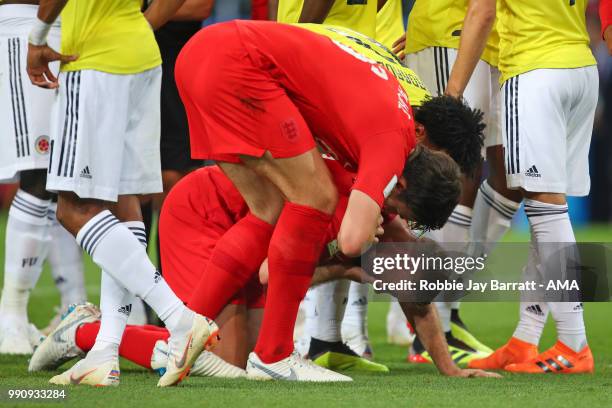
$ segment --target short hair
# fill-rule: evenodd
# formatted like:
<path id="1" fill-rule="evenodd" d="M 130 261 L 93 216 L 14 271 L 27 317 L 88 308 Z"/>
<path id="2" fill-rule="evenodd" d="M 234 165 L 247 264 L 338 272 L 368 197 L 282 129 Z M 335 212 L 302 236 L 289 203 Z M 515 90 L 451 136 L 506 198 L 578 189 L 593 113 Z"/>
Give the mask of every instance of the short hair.
<path id="1" fill-rule="evenodd" d="M 459 200 L 461 192 L 460 172 L 459 165 L 445 153 L 432 150 L 423 146 L 417 146 L 411 153 L 406 162 L 403 171 L 403 176 L 406 182 L 406 188 L 399 193 L 399 199 L 407 205 L 413 217 L 412 221 L 416 224 L 416 228 L 424 230 L 440 229 L 445 224 Z"/>
<path id="2" fill-rule="evenodd" d="M 486 126 L 483 120 L 483 112 L 478 109 L 472 109 L 461 99 L 451 96 L 443 95 L 427 99 L 420 107 L 414 109 L 415 120 L 423 125 L 427 133 L 427 137 L 434 146 L 447 152 L 459 166 L 464 174 L 468 176 L 473 176 L 482 159 L 481 154 L 484 141 L 484 130 Z"/>

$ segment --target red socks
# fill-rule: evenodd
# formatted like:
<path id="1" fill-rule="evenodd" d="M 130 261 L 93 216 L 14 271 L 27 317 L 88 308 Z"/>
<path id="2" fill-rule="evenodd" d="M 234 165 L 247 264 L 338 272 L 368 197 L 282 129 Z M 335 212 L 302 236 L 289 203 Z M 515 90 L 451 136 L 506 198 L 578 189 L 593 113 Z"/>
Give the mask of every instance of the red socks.
<path id="1" fill-rule="evenodd" d="M 151 368 L 150 363 L 153 350 L 157 341 L 162 340 L 167 341 L 170 333 L 165 329 L 160 327 L 147 325 L 143 326 L 134 326 L 128 325 L 125 330 L 119 350 L 119 355 L 139 365 L 149 369 Z M 100 326 L 100 322 L 82 324 L 76 331 L 76 343 L 79 348 L 86 352 L 92 348 L 95 342 Z"/>
<path id="2" fill-rule="evenodd" d="M 260 266 L 267 256 L 268 249 L 274 226 L 249 213 L 226 232 L 216 245 L 205 271 L 188 304 L 189 308 L 198 313 L 210 318 L 215 319 L 221 311 L 235 294 L 246 285 L 254 274 L 258 272 Z"/>
<path id="3" fill-rule="evenodd" d="M 331 221 L 332 216 L 310 207 L 287 202 L 284 207 L 272 236 L 268 256 L 269 279 L 263 320 L 255 350 L 259 358 L 266 363 L 276 362 L 289 356 L 293 350 L 293 331 L 299 305 L 310 285 L 313 274 L 325 241 L 325 235 Z"/>

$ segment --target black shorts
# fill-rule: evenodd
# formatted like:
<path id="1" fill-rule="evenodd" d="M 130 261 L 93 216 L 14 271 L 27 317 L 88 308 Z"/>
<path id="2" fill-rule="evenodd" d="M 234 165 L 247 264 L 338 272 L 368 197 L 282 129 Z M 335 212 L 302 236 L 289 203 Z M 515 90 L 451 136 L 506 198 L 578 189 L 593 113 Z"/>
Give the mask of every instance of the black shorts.
<path id="1" fill-rule="evenodd" d="M 168 170 L 187 171 L 199 167 L 203 164 L 201 160 L 191 160 L 188 124 L 186 114 L 174 80 L 174 68 L 177 56 L 184 45 L 201 27 L 201 22 L 170 22 L 155 32 L 162 57 L 161 114 L 161 136 L 160 145 L 162 170 Z"/>

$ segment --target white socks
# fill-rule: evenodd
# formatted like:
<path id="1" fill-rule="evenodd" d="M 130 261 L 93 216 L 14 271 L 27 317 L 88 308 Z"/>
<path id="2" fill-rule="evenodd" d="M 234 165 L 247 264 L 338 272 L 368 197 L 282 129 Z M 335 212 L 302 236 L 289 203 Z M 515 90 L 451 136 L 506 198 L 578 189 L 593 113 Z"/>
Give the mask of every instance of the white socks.
<path id="1" fill-rule="evenodd" d="M 9 320 L 23 324 L 28 324 L 27 309 L 29 295 L 39 278 L 44 260 L 47 254 L 49 225 L 47 215 L 51 200 L 41 200 L 19 189 L 10 207 L 6 233 L 5 246 L 4 282 L 0 306 L 0 314 L 5 322 Z"/>
<path id="2" fill-rule="evenodd" d="M 312 299 L 315 304 L 317 315 L 312 324 L 310 336 L 319 340 L 330 342 L 337 342 L 342 340 L 341 331 L 341 327 L 348 297 L 349 287 L 350 281 L 343 279 L 324 283 L 312 288 L 311 293 Z"/>
<path id="3" fill-rule="evenodd" d="M 446 223 L 440 231 L 441 233 L 440 242 L 457 243 L 468 243 L 470 226 L 472 222 L 472 209 L 459 203 L 454 209 Z"/>
<path id="4" fill-rule="evenodd" d="M 103 269 L 101 279 L 101 294 L 100 307 L 102 316 L 100 328 L 94 345 L 92 350 L 99 350 L 108 348 L 117 353 L 132 307 L 132 303 L 135 298 L 109 274 Z M 123 222 L 124 224 L 138 239 L 145 249 L 147 248 L 146 236 L 144 233 L 144 224 L 141 222 Z M 117 354 L 112 357 L 117 357 Z"/>
<path id="5" fill-rule="evenodd" d="M 367 326 L 368 297 L 369 293 L 369 285 L 364 283 L 352 282 L 351 280 L 350 284 L 347 304 L 341 328 L 342 336 L 345 340 L 352 337 L 359 335 L 367 337 L 368 333 Z"/>
<path id="6" fill-rule="evenodd" d="M 538 345 L 541 336 L 549 313 L 548 303 L 544 302 L 538 302 L 528 301 L 526 293 L 521 293 L 521 299 L 519 315 L 519 320 L 513 336 L 521 340 L 531 344 Z M 532 232 L 531 242 L 529 248 L 528 261 L 523 271 L 523 279 L 527 281 L 530 280 L 538 281 L 541 279 L 539 270 L 540 265 L 534 236 Z"/>
<path id="7" fill-rule="evenodd" d="M 529 219 L 532 235 L 532 241 L 535 245 L 541 269 L 545 279 L 565 279 L 570 260 L 568 257 L 575 253 L 575 239 L 569 218 L 567 205 L 556 205 L 525 199 L 525 211 Z M 580 302 L 547 303 L 555 322 L 559 341 L 578 352 L 582 350 L 587 344 L 586 333 L 583 318 L 583 308 Z M 568 243 L 565 246 L 559 243 Z M 520 318 L 523 320 L 523 313 Z"/>
<path id="8" fill-rule="evenodd" d="M 57 205 L 56 203 L 52 203 L 49 208 L 48 218 L 50 223 L 49 230 L 49 247 L 47 259 L 50 265 L 52 274 L 55 284 L 61 295 L 61 309 L 64 310 L 71 304 L 76 304 L 81 303 L 87 300 L 84 279 L 82 252 L 74 237 L 58 222 L 55 214 Z"/>
<path id="9" fill-rule="evenodd" d="M 92 257 L 95 263 L 115 279 L 117 283 L 149 304 L 166 325 L 172 335 L 181 335 L 190 329 L 193 312 L 187 309 L 166 283 L 149 259 L 143 246 L 130 230 L 106 209 L 98 214 L 86 223 L 77 234 L 77 241 Z"/>
<path id="10" fill-rule="evenodd" d="M 497 243 L 509 229 L 511 225 L 511 221 L 521 204 L 513 201 L 496 192 L 485 180 L 481 185 L 476 198 L 473 211 L 474 213 L 469 233 L 469 242 L 480 243 L 482 252 L 489 253 Z"/>
<path id="11" fill-rule="evenodd" d="M 582 303 L 576 302 L 552 302 L 548 304 L 554 320 L 557 332 L 558 340 L 576 352 L 582 351 L 587 345 L 587 340 L 585 326 L 583 318 L 583 307 Z"/>

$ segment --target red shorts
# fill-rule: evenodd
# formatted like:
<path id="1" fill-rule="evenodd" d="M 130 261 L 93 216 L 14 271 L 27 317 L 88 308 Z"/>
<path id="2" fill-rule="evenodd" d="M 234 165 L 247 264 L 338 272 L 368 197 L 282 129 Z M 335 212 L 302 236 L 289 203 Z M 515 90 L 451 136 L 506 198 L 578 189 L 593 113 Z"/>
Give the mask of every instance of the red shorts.
<path id="1" fill-rule="evenodd" d="M 261 157 L 267 150 L 276 158 L 294 157 L 315 148 L 315 141 L 302 115 L 270 71 L 255 65 L 241 40 L 237 28 L 232 24 L 222 24 L 205 28 L 191 38 L 181 51 L 175 66 L 175 76 L 178 89 L 186 109 L 189 125 L 192 157 L 196 159 L 208 159 L 227 162 L 240 162 L 239 155 Z"/>
<path id="2" fill-rule="evenodd" d="M 180 299 L 186 303 L 190 300 L 194 289 L 205 274 L 208 262 L 217 242 L 233 224 L 236 214 L 224 214 L 223 210 L 227 208 L 225 203 L 221 204 L 217 200 L 217 186 L 207 177 L 201 177 L 212 168 L 205 168 L 191 173 L 182 179 L 170 192 L 164 202 L 159 221 L 159 231 L 161 262 L 164 279 Z M 233 304 L 245 304 L 250 308 L 263 308 L 265 303 L 265 291 L 256 272 L 251 282 L 229 302 Z"/>

